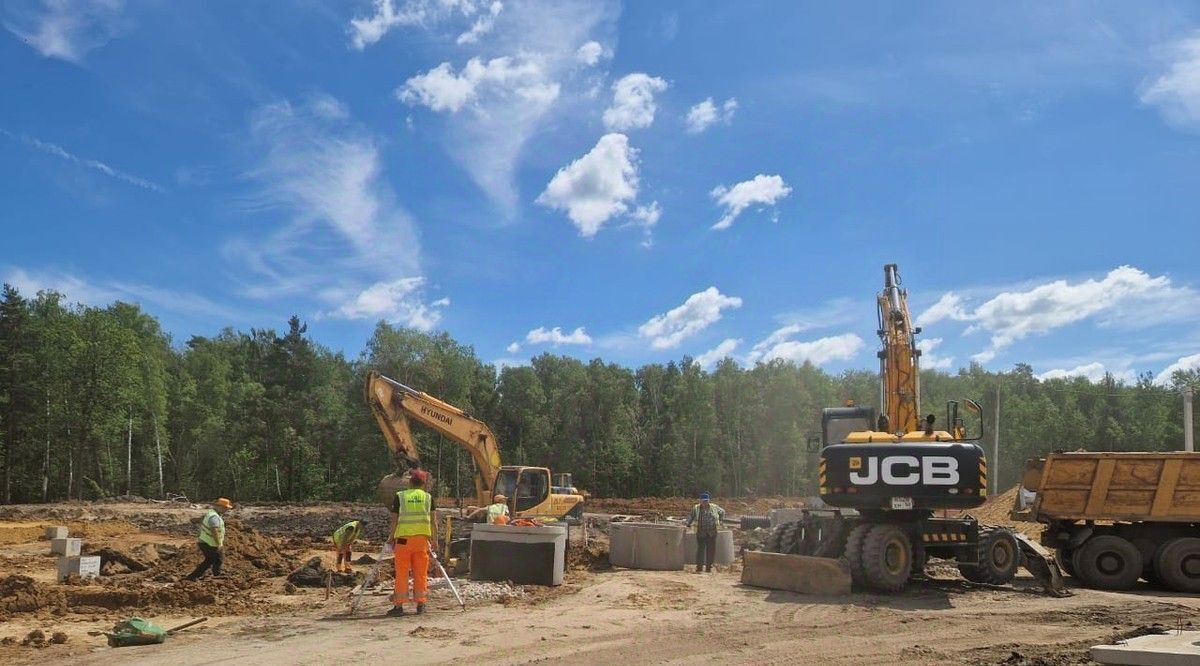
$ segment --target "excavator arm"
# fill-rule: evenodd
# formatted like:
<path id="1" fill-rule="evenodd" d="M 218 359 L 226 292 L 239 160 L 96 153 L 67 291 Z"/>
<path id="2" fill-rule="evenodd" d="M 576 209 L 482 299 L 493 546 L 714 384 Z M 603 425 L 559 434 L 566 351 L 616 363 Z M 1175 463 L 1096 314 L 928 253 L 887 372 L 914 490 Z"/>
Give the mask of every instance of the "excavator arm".
<path id="1" fill-rule="evenodd" d="M 920 411 L 919 396 L 919 353 L 915 344 L 915 335 L 920 330 L 913 328 L 907 302 L 907 292 L 899 287 L 901 282 L 896 263 L 884 266 L 885 282 L 884 290 L 877 295 L 879 324 L 879 333 L 882 343 L 880 352 L 881 396 L 882 413 L 888 420 L 887 432 L 911 433 L 919 429 L 918 424 Z"/>
<path id="2" fill-rule="evenodd" d="M 369 372 L 366 384 L 366 399 L 385 437 L 386 443 L 399 469 L 419 467 L 420 461 L 419 453 L 411 434 L 410 419 L 430 428 L 466 449 L 475 463 L 475 485 L 478 501 L 481 505 L 490 503 L 494 483 L 501 464 L 496 436 L 487 425 L 458 408 L 376 372 Z"/>

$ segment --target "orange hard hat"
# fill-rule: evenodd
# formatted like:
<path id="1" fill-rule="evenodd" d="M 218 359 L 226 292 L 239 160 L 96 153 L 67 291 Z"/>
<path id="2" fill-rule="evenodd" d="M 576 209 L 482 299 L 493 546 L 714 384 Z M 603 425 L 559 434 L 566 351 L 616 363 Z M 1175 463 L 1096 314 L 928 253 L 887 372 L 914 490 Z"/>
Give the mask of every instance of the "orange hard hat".
<path id="1" fill-rule="evenodd" d="M 231 509 L 233 508 L 233 504 L 231 500 L 221 497 L 214 501 L 214 505 L 222 507 L 222 508 Z"/>

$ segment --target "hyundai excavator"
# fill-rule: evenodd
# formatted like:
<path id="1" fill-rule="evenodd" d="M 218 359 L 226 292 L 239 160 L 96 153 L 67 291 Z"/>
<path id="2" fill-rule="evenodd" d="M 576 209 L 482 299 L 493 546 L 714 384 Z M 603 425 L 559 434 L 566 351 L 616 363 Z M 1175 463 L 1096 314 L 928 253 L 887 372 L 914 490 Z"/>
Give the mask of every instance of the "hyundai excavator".
<path id="1" fill-rule="evenodd" d="M 922 329 L 913 327 L 897 264 L 884 266 L 884 288 L 877 296 L 881 413 L 877 418 L 874 408 L 851 405 L 821 410 L 822 448 L 817 470 L 818 495 L 828 508 L 806 510 L 801 520 L 777 526 L 766 541 L 766 552 L 808 556 L 795 558 L 765 557 L 759 566 L 784 567 L 781 571 L 761 572 L 765 579 L 793 576 L 827 576 L 848 574 L 855 587 L 885 592 L 900 592 L 911 579 L 923 577 L 927 557 L 955 560 L 962 576 L 972 582 L 1000 585 L 1011 582 L 1022 562 L 1049 593 L 1063 593 L 1061 574 L 1048 552 L 1012 529 L 982 525 L 967 513 L 948 518 L 946 509 L 957 513 L 981 506 L 987 499 L 987 465 L 983 450 L 975 443 L 982 435 L 982 410 L 973 400 L 949 401 L 946 407 L 947 430 L 935 429 L 936 415 L 921 416 L 918 336 Z M 964 412 L 978 416 L 977 433 L 969 435 Z"/>
<path id="2" fill-rule="evenodd" d="M 407 487 L 407 472 L 420 466 L 420 456 L 411 432 L 410 420 L 424 425 L 466 449 L 472 457 L 475 469 L 474 482 L 477 506 L 482 507 L 491 504 L 495 493 L 506 496 L 511 514 L 518 518 L 558 519 L 575 520 L 582 518 L 584 497 L 572 486 L 570 474 L 555 475 L 553 485 L 550 470 L 541 467 L 502 465 L 496 436 L 487 425 L 464 411 L 432 396 L 375 372 L 369 372 L 366 383 L 366 399 L 379 426 L 398 470 L 380 480 L 379 491 L 381 501 L 388 502 L 397 490 Z"/>

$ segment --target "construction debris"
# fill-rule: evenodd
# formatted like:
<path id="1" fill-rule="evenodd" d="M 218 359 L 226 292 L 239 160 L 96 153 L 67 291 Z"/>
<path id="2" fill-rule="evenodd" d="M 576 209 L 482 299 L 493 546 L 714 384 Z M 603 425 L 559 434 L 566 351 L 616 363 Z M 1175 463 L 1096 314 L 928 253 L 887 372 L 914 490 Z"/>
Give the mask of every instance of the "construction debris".
<path id="1" fill-rule="evenodd" d="M 312 557 L 300 567 L 291 572 L 288 576 L 288 582 L 300 587 L 324 587 L 331 582 L 333 587 L 352 587 L 358 584 L 360 579 L 359 575 L 336 572 L 326 567 L 321 557 Z"/>

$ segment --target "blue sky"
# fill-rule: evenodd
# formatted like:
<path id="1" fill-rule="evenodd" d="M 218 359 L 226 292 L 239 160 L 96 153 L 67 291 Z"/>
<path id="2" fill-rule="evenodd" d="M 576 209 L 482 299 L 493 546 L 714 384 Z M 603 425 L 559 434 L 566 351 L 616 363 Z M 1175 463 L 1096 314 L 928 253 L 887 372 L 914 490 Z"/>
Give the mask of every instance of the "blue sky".
<path id="1" fill-rule="evenodd" d="M 1100 376 L 1200 366 L 1200 196 L 1200 9 L 1191 3 L 708 3 L 522 2 L 515 0 L 365 0 L 355 2 L 239 3 L 33 0 L 6 2 L 0 12 L 0 222 L 5 232 L 0 277 L 28 292 L 53 287 L 84 303 L 139 301 L 179 340 L 231 326 L 279 327 L 292 312 L 305 317 L 316 340 L 356 355 L 377 320 L 451 333 L 489 361 L 515 364 L 545 350 L 632 365 L 691 356 L 710 364 L 727 353 L 745 364 L 776 358 L 812 361 L 830 370 L 875 366 L 874 297 L 886 262 L 897 262 L 925 333 L 926 364 L 950 370 L 975 360 L 994 370 L 1027 361 L 1038 374 Z"/>

